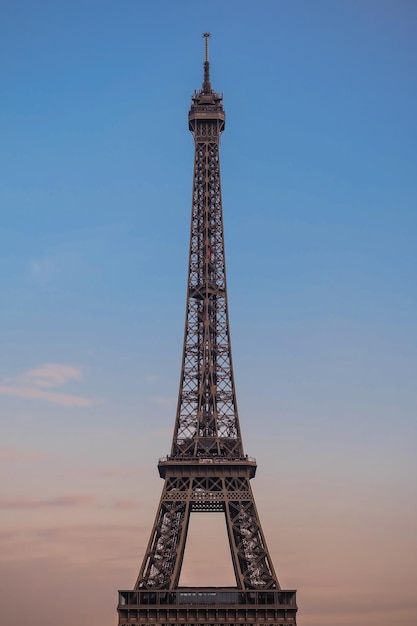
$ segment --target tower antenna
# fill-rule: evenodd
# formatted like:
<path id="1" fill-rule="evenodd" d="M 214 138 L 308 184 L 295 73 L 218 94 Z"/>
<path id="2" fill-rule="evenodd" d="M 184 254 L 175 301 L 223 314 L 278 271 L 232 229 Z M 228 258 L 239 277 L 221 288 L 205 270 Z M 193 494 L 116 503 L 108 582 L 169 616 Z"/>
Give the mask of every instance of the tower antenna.
<path id="1" fill-rule="evenodd" d="M 206 32 L 207 33 L 203 33 L 202 37 L 203 36 L 205 40 L 205 62 L 207 62 L 209 61 L 208 54 L 209 47 L 208 46 L 208 41 L 211 35 L 210 33 Z"/>
<path id="2" fill-rule="evenodd" d="M 205 50 L 204 73 L 204 77 L 202 89 L 204 93 L 209 93 L 212 91 L 210 79 L 210 74 L 209 51 L 209 47 L 208 42 L 211 34 L 207 32 L 202 35 L 205 40 Z"/>

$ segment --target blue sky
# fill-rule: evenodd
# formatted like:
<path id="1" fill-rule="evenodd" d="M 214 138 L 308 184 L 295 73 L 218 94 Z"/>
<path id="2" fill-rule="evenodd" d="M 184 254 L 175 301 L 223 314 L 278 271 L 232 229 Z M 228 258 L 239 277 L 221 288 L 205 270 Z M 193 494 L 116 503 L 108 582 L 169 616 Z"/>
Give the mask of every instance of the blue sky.
<path id="1" fill-rule="evenodd" d="M 211 31 L 210 53 L 213 87 L 223 93 L 227 120 L 221 147 L 223 199 L 233 355 L 245 450 L 259 460 L 259 473 L 253 486 L 282 586 L 300 588 L 300 625 L 323 625 L 316 585 L 329 596 L 331 626 L 351 626 L 344 593 L 356 594 L 371 579 L 367 616 L 377 626 L 391 625 L 397 607 L 388 604 L 379 615 L 380 589 L 396 579 L 403 605 L 402 625 L 414 625 L 417 613 L 411 583 L 417 547 L 411 529 L 416 519 L 416 372 L 417 80 L 417 5 L 410 1 L 219 1 L 27 2 L 3 2 L 0 32 L 2 67 L 0 175 L 0 282 L 1 286 L 0 329 L 0 461 L 7 478 L 0 501 L 5 513 L 5 568 L 14 568 L 17 580 L 23 580 L 19 549 L 29 557 L 25 577 L 41 563 L 48 586 L 58 580 L 81 595 L 70 554 L 67 524 L 71 524 L 71 541 L 93 546 L 85 573 L 88 591 L 104 606 L 95 587 L 103 585 L 108 592 L 134 583 L 162 486 L 154 463 L 170 449 L 182 345 L 194 144 L 186 124 L 191 93 L 202 85 L 203 31 Z M 87 613 L 69 613 L 64 626 L 88 623 Z M 91 535 L 96 526 L 106 539 L 95 554 Z M 34 626 L 46 623 L 37 595 Z M 128 548 L 136 524 L 141 526 L 134 555 Z M 114 603 L 109 602 L 102 624 L 114 622 Z M 47 536 L 59 537 L 48 551 L 38 539 Z M 11 626 L 18 625 L 0 602 Z M 17 526 L 25 541 L 12 535 Z"/>

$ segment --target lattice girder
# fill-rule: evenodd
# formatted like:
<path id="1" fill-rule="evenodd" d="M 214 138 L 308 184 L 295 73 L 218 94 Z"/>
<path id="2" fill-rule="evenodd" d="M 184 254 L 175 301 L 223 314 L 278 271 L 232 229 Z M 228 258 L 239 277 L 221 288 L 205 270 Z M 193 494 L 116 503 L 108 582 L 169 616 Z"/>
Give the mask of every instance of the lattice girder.
<path id="1" fill-rule="evenodd" d="M 233 375 L 227 300 L 222 208 L 220 180 L 219 142 L 222 126 L 218 124 L 218 119 L 204 121 L 196 120 L 193 129 L 195 137 L 195 156 L 186 319 L 182 368 L 175 428 L 171 453 L 172 457 L 220 456 L 230 458 L 239 458 L 243 455 Z"/>
<path id="2" fill-rule="evenodd" d="M 166 478 L 150 544 L 136 585 L 136 589 L 175 589 L 178 585 L 186 539 L 191 513 L 204 512 L 224 512 L 232 559 L 234 566 L 237 587 L 244 589 L 279 589 L 278 582 L 269 559 L 248 477 L 236 476 L 227 476 L 220 472 L 223 468 L 219 466 L 219 474 L 216 473 L 216 466 L 211 466 L 211 474 L 205 476 L 193 475 L 192 469 L 187 476 L 174 476 Z"/>

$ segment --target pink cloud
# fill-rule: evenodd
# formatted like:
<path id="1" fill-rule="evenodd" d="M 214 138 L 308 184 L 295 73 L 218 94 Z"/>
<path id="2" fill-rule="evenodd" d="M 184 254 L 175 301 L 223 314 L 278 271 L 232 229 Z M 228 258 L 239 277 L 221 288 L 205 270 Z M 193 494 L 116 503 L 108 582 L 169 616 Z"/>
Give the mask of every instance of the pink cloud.
<path id="1" fill-rule="evenodd" d="M 134 475 L 141 475 L 143 472 L 143 468 L 140 466 L 128 466 L 124 467 L 112 467 L 100 469 L 78 471 L 74 474 L 79 477 L 88 479 L 91 478 L 123 478 Z"/>
<path id="2" fill-rule="evenodd" d="M 36 368 L 28 370 L 20 378 L 23 382 L 27 382 L 38 387 L 44 387 L 48 388 L 61 386 L 72 380 L 82 380 L 82 370 L 75 367 L 57 363 L 47 363 Z"/>
<path id="3" fill-rule="evenodd" d="M 82 379 L 82 369 L 58 363 L 48 363 L 35 368 L 31 369 L 12 379 L 4 379 L 3 383 L 0 387 L 0 395 L 7 395 L 13 397 L 17 397 L 42 400 L 63 406 L 72 407 L 90 407 L 95 405 L 100 401 L 93 399 L 76 395 L 50 391 L 47 389 L 60 387 L 71 381 L 78 381 Z"/>
<path id="4" fill-rule="evenodd" d="M 135 525 L 117 524 L 77 524 L 79 525 L 49 527 L 37 530 L 34 533 L 35 538 L 43 537 L 44 538 L 61 540 L 78 542 L 80 540 L 89 540 L 92 538 L 101 536 L 125 534 L 134 534 L 138 532 L 143 532 L 142 528 Z"/>
<path id="5" fill-rule="evenodd" d="M 0 499 L 0 509 L 39 509 L 47 507 L 73 507 L 95 505 L 97 504 L 97 500 L 92 496 L 80 494 L 82 495 L 76 495 L 60 496 L 48 499 Z"/>
<path id="6" fill-rule="evenodd" d="M 20 499 L 8 498 L 0 499 L 0 509 L 5 510 L 9 509 L 18 510 L 32 510 L 56 507 L 70 507 L 99 506 L 99 501 L 93 496 L 82 494 L 59 496 L 45 499 L 30 499 L 32 498 Z M 111 502 L 108 506 L 113 509 L 126 510 L 130 510 L 140 508 L 140 504 L 138 500 L 126 499 L 121 499 Z"/>
<path id="7" fill-rule="evenodd" d="M 0 387 L 0 395 L 6 395 L 16 397 L 45 400 L 49 402 L 63 406 L 72 407 L 91 407 L 98 403 L 98 401 L 85 397 L 46 391 L 32 387 L 24 387 L 4 385 Z"/>
<path id="8" fill-rule="evenodd" d="M 114 524 L 104 524 L 61 526 L 54 526 L 39 528 L 28 527 L 0 533 L 0 564 L 5 561 L 9 564 L 23 561 L 27 564 L 32 561 L 51 557 L 59 559 L 61 566 L 65 564 L 100 562 L 105 561 L 108 567 L 110 561 L 131 562 L 132 566 L 136 566 L 140 544 L 144 542 L 148 532 L 136 525 Z"/>
<path id="9" fill-rule="evenodd" d="M 44 458 L 44 456 L 42 453 L 32 450 L 20 450 L 12 446 L 0 446 L 0 460 L 15 461 L 34 460 L 38 460 Z"/>

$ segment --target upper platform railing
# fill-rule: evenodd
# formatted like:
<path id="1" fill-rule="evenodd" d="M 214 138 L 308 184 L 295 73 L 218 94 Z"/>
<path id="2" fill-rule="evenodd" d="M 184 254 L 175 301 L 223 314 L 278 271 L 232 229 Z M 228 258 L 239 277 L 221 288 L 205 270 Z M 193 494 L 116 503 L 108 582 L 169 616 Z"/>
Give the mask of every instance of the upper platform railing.
<path id="1" fill-rule="evenodd" d="M 185 605 L 204 606 L 243 605 L 281 607 L 281 608 L 296 607 L 296 590 L 267 590 L 263 591 L 245 590 L 238 590 L 234 588 L 182 588 L 175 591 L 165 590 L 149 590 L 119 591 L 119 607 L 136 607 L 145 605 L 160 606 L 165 605 L 178 606 Z"/>
<path id="2" fill-rule="evenodd" d="M 252 464 L 256 463 L 256 459 L 247 455 L 241 458 L 230 458 L 218 456 L 214 456 L 209 458 L 203 456 L 199 457 L 184 455 L 168 455 L 159 458 L 159 463 L 163 463 L 175 461 L 204 464 L 235 464 L 244 462 L 248 462 Z"/>

